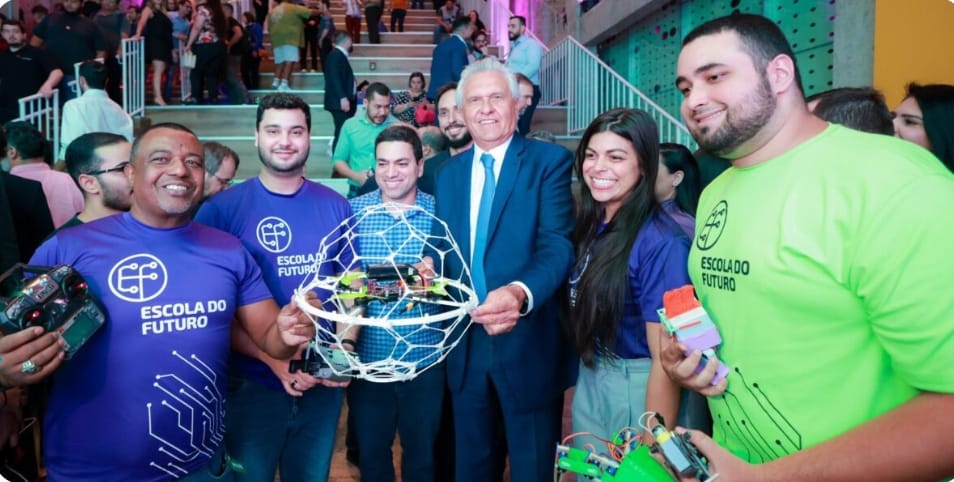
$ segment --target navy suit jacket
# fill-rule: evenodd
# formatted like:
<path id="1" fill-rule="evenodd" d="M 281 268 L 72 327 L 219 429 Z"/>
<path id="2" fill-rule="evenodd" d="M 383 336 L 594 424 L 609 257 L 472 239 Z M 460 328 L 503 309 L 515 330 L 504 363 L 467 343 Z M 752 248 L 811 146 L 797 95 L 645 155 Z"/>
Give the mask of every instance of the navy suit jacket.
<path id="1" fill-rule="evenodd" d="M 570 238 L 573 226 L 573 210 L 570 186 L 572 161 L 571 153 L 560 145 L 525 139 L 516 133 L 509 146 L 499 174 L 490 220 L 485 268 L 488 292 L 517 280 L 527 285 L 534 297 L 534 307 L 528 315 L 521 317 L 511 332 L 490 337 L 480 325 L 471 326 L 461 343 L 448 357 L 448 383 L 452 391 L 459 392 L 468 380 L 468 365 L 488 366 L 497 385 L 498 397 L 521 410 L 537 408 L 551 404 L 567 385 L 568 354 L 572 352 L 562 332 L 555 295 L 564 285 L 574 261 L 574 252 Z M 466 259 L 470 258 L 470 214 L 471 170 L 474 153 L 473 147 L 448 160 L 438 173 L 435 185 L 438 218 L 444 220 Z M 463 270 L 461 261 L 452 256 L 445 261 L 444 275 L 457 278 Z M 478 346 L 494 346 L 490 353 L 481 353 L 473 349 L 475 337 L 482 337 Z"/>
<path id="2" fill-rule="evenodd" d="M 324 108 L 329 111 L 341 111 L 340 99 L 346 97 L 351 101 L 351 112 L 355 111 L 355 81 L 352 68 L 348 59 L 337 47 L 333 47 L 329 53 L 323 65 L 323 72 L 325 84 Z"/>
<path id="3" fill-rule="evenodd" d="M 432 57 L 430 83 L 427 94 L 428 99 L 435 100 L 436 93 L 442 86 L 450 82 L 458 82 L 464 69 L 468 63 L 468 48 L 465 42 L 455 35 L 451 35 L 436 46 L 433 51 Z"/>

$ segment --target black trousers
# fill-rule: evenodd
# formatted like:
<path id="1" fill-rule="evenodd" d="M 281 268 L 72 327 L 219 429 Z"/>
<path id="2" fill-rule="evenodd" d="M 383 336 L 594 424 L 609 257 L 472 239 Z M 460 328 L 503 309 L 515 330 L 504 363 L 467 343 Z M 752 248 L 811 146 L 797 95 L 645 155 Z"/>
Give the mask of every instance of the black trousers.
<path id="1" fill-rule="evenodd" d="M 208 104 L 216 104 L 218 100 L 218 84 L 224 72 L 227 58 L 227 50 L 225 44 L 221 42 L 193 44 L 192 48 L 196 56 L 196 64 L 190 74 L 192 97 L 196 102 L 201 102 L 203 98 L 203 92 L 208 88 Z"/>
<path id="2" fill-rule="evenodd" d="M 407 12 L 407 10 L 403 9 L 392 9 L 391 13 L 391 17 L 390 24 L 391 32 L 404 32 L 404 23 Z"/>
<path id="3" fill-rule="evenodd" d="M 380 37 L 379 26 L 383 12 L 383 8 L 377 4 L 373 6 L 367 6 L 365 9 L 365 15 L 368 27 L 368 34 L 370 43 L 375 44 L 380 44 Z"/>

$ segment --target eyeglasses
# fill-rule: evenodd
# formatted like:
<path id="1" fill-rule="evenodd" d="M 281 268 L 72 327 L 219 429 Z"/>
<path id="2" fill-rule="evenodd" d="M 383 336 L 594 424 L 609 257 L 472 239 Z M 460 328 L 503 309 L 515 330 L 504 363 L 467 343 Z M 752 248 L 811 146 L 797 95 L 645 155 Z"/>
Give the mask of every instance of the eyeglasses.
<path id="1" fill-rule="evenodd" d="M 232 185 L 234 181 L 234 178 L 225 179 L 213 174 L 212 177 L 222 184 L 223 186 L 228 187 Z"/>
<path id="2" fill-rule="evenodd" d="M 115 167 L 107 169 L 90 171 L 86 173 L 86 174 L 95 176 L 108 173 L 114 172 L 118 172 L 123 171 L 126 166 L 130 162 L 123 162 Z"/>

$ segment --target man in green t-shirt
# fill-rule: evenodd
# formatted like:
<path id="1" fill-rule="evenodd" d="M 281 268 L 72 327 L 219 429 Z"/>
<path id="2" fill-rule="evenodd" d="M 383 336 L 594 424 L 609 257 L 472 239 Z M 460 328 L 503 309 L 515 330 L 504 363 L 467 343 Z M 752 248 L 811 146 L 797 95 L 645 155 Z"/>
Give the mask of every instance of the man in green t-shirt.
<path id="1" fill-rule="evenodd" d="M 390 114 L 391 91 L 384 83 L 374 82 L 368 86 L 363 104 L 355 116 L 344 121 L 333 156 L 333 169 L 337 175 L 348 178 L 349 188 L 348 198 L 356 196 L 361 186 L 369 180 L 374 174 L 373 168 L 376 164 L 374 141 L 379 133 L 398 120 Z"/>
<path id="2" fill-rule="evenodd" d="M 684 357 L 685 346 L 667 341 L 662 362 L 673 379 L 708 396 L 713 418 L 713 439 L 694 432 L 692 438 L 723 482 L 762 480 L 941 480 L 954 475 L 954 283 L 950 282 L 954 267 L 949 247 L 954 234 L 954 177 L 927 151 L 886 136 L 867 134 L 824 122 L 807 111 L 793 51 L 774 22 L 757 15 L 734 15 L 705 23 L 686 36 L 677 66 L 677 88 L 683 93 L 682 116 L 702 149 L 732 161 L 732 166 L 711 183 L 702 195 L 689 267 L 696 291 L 724 338 L 717 355 L 731 368 L 728 378 L 712 385 L 716 362 L 695 374 L 701 355 L 698 350 Z"/>
<path id="3" fill-rule="evenodd" d="M 271 87 L 281 91 L 290 91 L 289 80 L 295 63 L 299 61 L 299 50 L 304 44 L 304 22 L 312 15 L 321 15 L 320 10 L 312 9 L 283 0 L 276 0 L 276 5 L 270 12 L 268 16 L 268 26 L 275 62 L 275 78 Z"/>

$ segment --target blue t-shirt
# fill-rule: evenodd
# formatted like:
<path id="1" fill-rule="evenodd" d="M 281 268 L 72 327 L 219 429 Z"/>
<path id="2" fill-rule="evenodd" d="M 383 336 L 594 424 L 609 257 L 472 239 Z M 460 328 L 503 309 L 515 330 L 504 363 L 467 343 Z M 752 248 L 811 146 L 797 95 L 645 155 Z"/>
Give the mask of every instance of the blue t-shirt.
<path id="1" fill-rule="evenodd" d="M 647 341 L 645 322 L 659 322 L 657 310 L 662 307 L 665 292 L 691 283 L 688 274 L 688 256 L 690 248 L 690 241 L 676 221 L 659 209 L 655 209 L 647 219 L 637 236 L 630 252 L 628 266 L 629 292 L 624 304 L 623 318 L 617 324 L 617 337 L 613 354 L 624 359 L 651 358 Z M 589 253 L 581 268 L 577 268 L 571 277 L 569 289 L 574 290 L 581 272 L 586 269 Z M 599 239 L 593 249 L 599 249 Z M 601 233 L 606 226 L 600 226 Z M 597 353 L 604 351 L 598 347 Z"/>
<path id="2" fill-rule="evenodd" d="M 223 440 L 227 366 L 230 343 L 230 327 L 237 308 L 271 298 L 255 262 L 234 236 L 193 222 L 171 230 L 147 227 L 126 212 L 59 232 L 39 248 L 30 262 L 35 265 L 69 264 L 80 272 L 108 312 L 106 324 L 55 374 L 44 424 L 45 460 L 51 480 L 101 481 L 106 480 L 164 480 L 181 477 L 204 467 Z"/>
<path id="3" fill-rule="evenodd" d="M 354 249 L 342 234 L 348 229 L 348 224 L 341 224 L 352 216 L 351 207 L 344 197 L 323 185 L 305 180 L 299 190 L 289 196 L 268 191 L 257 177 L 239 184 L 212 197 L 202 205 L 195 217 L 196 221 L 218 228 L 237 236 L 251 253 L 261 269 L 266 283 L 273 296 L 280 305 L 288 304 L 293 293 L 307 277 L 314 272 L 319 246 L 324 237 L 341 240 L 329 247 L 326 258 L 318 269 L 320 275 L 330 276 L 351 270 L 354 262 Z M 255 359 L 234 352 L 233 363 L 246 376 L 276 390 L 283 390 L 281 383 L 268 366 Z"/>
<path id="4" fill-rule="evenodd" d="M 363 270 L 367 271 L 367 265 L 395 263 L 415 264 L 421 262 L 426 240 L 433 243 L 433 239 L 428 239 L 434 219 L 423 212 L 411 210 L 403 214 L 404 219 L 399 220 L 387 212 L 366 213 L 366 209 L 382 204 L 381 191 L 377 190 L 350 200 L 357 219 L 355 227 L 359 236 L 359 251 Z M 440 357 L 441 352 L 435 349 L 444 337 L 442 326 L 424 325 L 392 326 L 402 341 L 398 340 L 385 329 L 371 326 L 363 327 L 356 348 L 362 363 L 375 362 L 390 358 L 407 362 L 417 362 L 418 369 L 430 365 Z M 365 316 L 391 319 L 416 318 L 437 314 L 440 310 L 437 304 L 422 303 L 370 301 L 367 305 Z M 415 205 L 433 216 L 435 210 L 435 197 L 418 190 Z"/>

